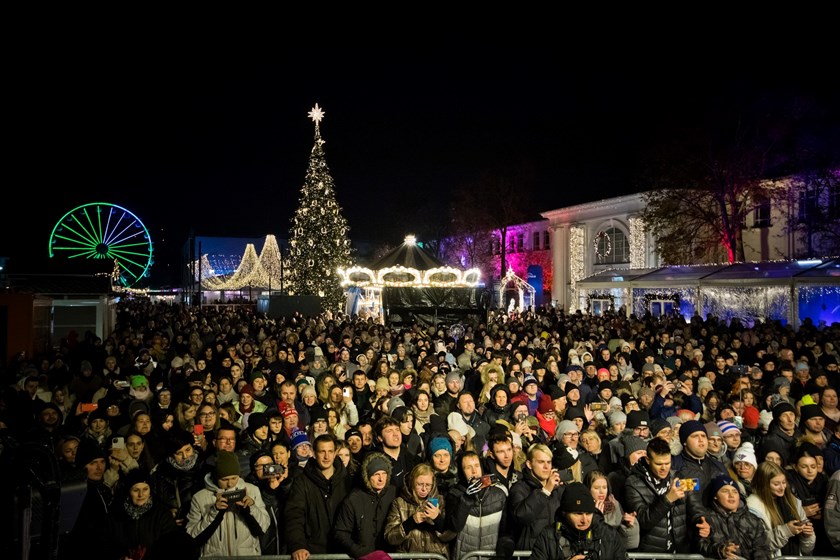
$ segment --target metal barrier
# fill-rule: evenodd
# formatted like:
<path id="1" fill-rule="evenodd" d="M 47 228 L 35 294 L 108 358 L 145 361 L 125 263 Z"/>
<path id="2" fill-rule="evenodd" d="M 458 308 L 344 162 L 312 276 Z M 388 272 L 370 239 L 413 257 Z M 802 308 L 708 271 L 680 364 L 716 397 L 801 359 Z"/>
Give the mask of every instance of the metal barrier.
<path id="1" fill-rule="evenodd" d="M 627 557 L 634 560 L 710 560 L 699 554 L 682 554 L 660 553 L 630 552 Z M 459 560 L 480 560 L 497 557 L 495 551 L 489 550 L 482 550 L 478 551 L 473 551 L 463 555 Z M 520 550 L 513 552 L 513 558 L 526 558 L 531 556 L 531 551 Z"/>
<path id="2" fill-rule="evenodd" d="M 711 560 L 699 554 L 681 554 L 659 553 L 631 552 L 627 556 L 632 560 Z M 441 555 L 425 553 L 388 553 L 395 560 L 448 560 Z M 496 558 L 496 551 L 488 550 L 471 551 L 455 560 L 477 560 L 481 558 Z M 318 554 L 309 556 L 309 560 L 354 560 L 350 556 L 343 554 Z M 239 560 L 291 560 L 291 555 L 270 555 L 266 556 L 242 556 L 236 558 Z M 531 551 L 513 551 L 513 558 L 526 558 L 531 556 Z M 773 560 L 802 560 L 802 556 L 782 556 L 773 558 Z M 809 556 L 808 560 L 837 560 L 837 558 L 828 556 Z M 201 560 L 229 560 L 229 557 L 221 557 L 215 556 L 203 558 Z"/>
<path id="3" fill-rule="evenodd" d="M 443 555 L 428 553 L 388 553 L 390 557 L 396 560 L 447 560 Z M 291 555 L 262 555 L 260 556 L 236 556 L 237 560 L 291 560 Z M 310 556 L 308 560 L 353 560 L 353 558 L 345 554 L 315 554 Z M 202 557 L 202 560 L 231 560 L 228 556 L 221 557 L 217 556 Z"/>

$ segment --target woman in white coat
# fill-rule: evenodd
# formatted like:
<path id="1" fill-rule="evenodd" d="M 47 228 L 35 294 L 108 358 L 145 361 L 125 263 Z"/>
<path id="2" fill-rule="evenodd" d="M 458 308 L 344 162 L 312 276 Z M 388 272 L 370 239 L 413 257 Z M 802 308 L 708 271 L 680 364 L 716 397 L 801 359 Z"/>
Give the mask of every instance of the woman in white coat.
<path id="1" fill-rule="evenodd" d="M 791 492 L 785 472 L 782 467 L 771 461 L 765 461 L 758 466 L 752 481 L 752 493 L 747 499 L 747 507 L 762 520 L 767 530 L 768 541 L 773 556 L 790 556 L 809 555 L 813 551 L 816 541 L 814 529 L 805 513 L 800 500 Z"/>

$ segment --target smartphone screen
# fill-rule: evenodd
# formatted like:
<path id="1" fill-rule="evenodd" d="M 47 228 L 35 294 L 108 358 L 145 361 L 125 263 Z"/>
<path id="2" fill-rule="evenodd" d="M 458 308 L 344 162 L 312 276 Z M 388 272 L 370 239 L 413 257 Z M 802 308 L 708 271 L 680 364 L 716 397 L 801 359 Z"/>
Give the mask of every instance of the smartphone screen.
<path id="1" fill-rule="evenodd" d="M 193 430 L 195 435 L 203 435 L 204 431 L 204 426 L 201 424 L 195 424 Z"/>

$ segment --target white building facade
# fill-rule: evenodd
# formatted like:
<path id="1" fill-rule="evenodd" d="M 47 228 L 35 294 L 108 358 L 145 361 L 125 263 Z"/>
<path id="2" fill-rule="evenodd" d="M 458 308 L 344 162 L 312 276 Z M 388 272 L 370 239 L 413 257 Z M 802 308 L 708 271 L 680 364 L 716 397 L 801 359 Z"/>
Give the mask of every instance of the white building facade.
<path id="1" fill-rule="evenodd" d="M 577 291 L 576 282 L 606 269 L 632 269 L 652 268 L 660 265 L 654 240 L 645 231 L 640 215 L 644 207 L 642 194 L 639 193 L 541 212 L 541 216 L 548 220 L 548 228 L 551 233 L 552 277 L 552 304 L 571 312 L 588 307 Z"/>

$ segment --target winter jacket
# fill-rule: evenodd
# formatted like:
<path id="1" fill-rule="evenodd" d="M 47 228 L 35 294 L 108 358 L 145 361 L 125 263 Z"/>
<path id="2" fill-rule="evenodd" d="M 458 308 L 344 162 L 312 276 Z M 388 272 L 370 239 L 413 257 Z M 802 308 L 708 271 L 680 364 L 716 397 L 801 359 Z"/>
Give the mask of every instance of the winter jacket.
<path id="1" fill-rule="evenodd" d="M 705 515 L 705 508 L 702 498 L 702 491 L 705 490 L 710 481 L 719 475 L 728 475 L 726 468 L 719 460 L 708 454 L 702 459 L 698 460 L 690 456 L 686 450 L 674 457 L 672 463 L 672 470 L 676 473 L 678 478 L 684 479 L 689 478 L 699 478 L 701 492 L 691 492 L 686 495 L 686 505 L 687 523 L 693 525 L 699 522 L 701 517 Z"/>
<path id="2" fill-rule="evenodd" d="M 240 478 L 235 488 L 245 490 L 247 496 L 253 499 L 255 503 L 249 508 L 230 507 L 226 510 L 217 510 L 215 506 L 217 493 L 223 491 L 217 485 L 211 473 L 205 475 L 205 488 L 199 491 L 193 496 L 187 519 L 186 530 L 201 546 L 201 556 L 248 556 L 261 554 L 260 537 L 270 526 L 270 519 L 258 488 Z"/>
<path id="3" fill-rule="evenodd" d="M 639 541 L 638 552 L 650 552 L 665 553 L 670 552 L 667 545 L 669 538 L 674 545 L 674 551 L 678 553 L 688 552 L 689 546 L 686 524 L 686 505 L 684 499 L 669 503 L 664 494 L 659 496 L 646 473 L 648 469 L 647 458 L 642 458 L 632 469 L 625 483 L 623 504 L 627 512 L 637 512 L 636 523 L 639 527 Z M 666 516 L 670 511 L 672 534 L 668 534 Z M 669 487 L 674 476 L 672 472 L 665 482 Z"/>
<path id="4" fill-rule="evenodd" d="M 780 556 L 782 548 L 787 545 L 788 541 L 794 536 L 785 523 L 775 526 L 771 526 L 770 515 L 766 507 L 755 493 L 747 498 L 746 503 L 748 509 L 764 522 L 769 548 L 770 546 L 772 556 Z M 808 536 L 801 534 L 798 536 L 799 546 L 799 553 L 802 555 L 809 555 L 813 550 L 816 543 L 816 535 Z M 804 520 L 806 516 L 800 502 L 797 498 L 797 517 Z"/>
<path id="5" fill-rule="evenodd" d="M 506 527 L 506 503 L 509 495 L 506 487 L 499 482 L 470 495 L 466 493 L 466 487 L 462 482 L 452 488 L 447 496 L 448 509 L 446 519 L 446 527 L 458 535 L 451 544 L 452 559 L 460 559 L 464 554 L 478 550 L 489 550 L 510 551 L 514 550 L 513 540 Z M 500 556 L 506 555 L 500 552 Z"/>
<path id="6" fill-rule="evenodd" d="M 375 492 L 371 486 L 370 479 L 367 475 L 367 468 L 372 458 L 383 455 L 375 452 L 367 455 L 361 466 L 360 473 L 365 488 L 354 488 L 338 508 L 335 521 L 334 539 L 341 551 L 354 558 L 358 558 L 377 550 L 385 550 L 384 527 L 389 510 L 398 490 L 393 485 L 387 484 L 381 492 Z M 390 463 L 386 471 L 390 477 Z"/>
<path id="7" fill-rule="evenodd" d="M 169 457 L 160 462 L 151 473 L 154 495 L 158 496 L 160 504 L 167 507 L 171 512 L 175 512 L 175 519 L 184 521 L 190 509 L 191 500 L 194 494 L 204 488 L 204 481 L 201 461 L 196 453 L 194 463 L 191 463 L 191 468 L 181 468 Z"/>
<path id="8" fill-rule="evenodd" d="M 446 530 L 445 521 L 446 513 L 445 498 L 439 494 L 435 482 L 428 496 L 437 497 L 439 501 L 438 506 L 442 513 L 436 518 L 433 524 L 425 522 L 417 524 L 413 518 L 414 514 L 423 508 L 424 504 L 417 501 L 408 485 L 404 486 L 402 492 L 393 501 L 387 516 L 384 532 L 384 537 L 387 543 L 397 552 L 423 552 L 443 555 L 449 559 L 448 543 L 455 537 L 454 533 Z"/>
<path id="9" fill-rule="evenodd" d="M 287 550 L 291 553 L 303 549 L 307 550 L 312 554 L 338 553 L 336 545 L 330 538 L 339 505 L 348 495 L 352 487 L 352 481 L 340 458 L 334 462 L 334 473 L 330 479 L 326 479 L 318 466 L 314 459 L 307 461 L 302 473 L 293 481 L 285 510 Z"/>
<path id="10" fill-rule="evenodd" d="M 797 439 L 801 434 L 795 429 L 793 435 L 789 435 L 781 430 L 774 420 L 771 424 L 766 435 L 761 439 L 758 457 L 764 457 L 770 449 L 778 451 L 782 458 L 782 464 L 785 465 L 789 464 L 795 448 Z"/>
<path id="11" fill-rule="evenodd" d="M 730 542 L 739 545 L 736 554 L 746 560 L 769 560 L 771 553 L 766 530 L 762 520 L 741 502 L 735 512 L 728 512 L 715 503 L 708 505 L 706 519 L 711 528 L 710 536 L 700 539 L 700 553 L 709 558 L 724 558 L 723 550 Z"/>
<path id="12" fill-rule="evenodd" d="M 830 543 L 838 554 L 840 554 L 840 471 L 836 471 L 829 479 L 825 502 L 823 510 L 825 529 Z"/>
<path id="13" fill-rule="evenodd" d="M 135 519 L 129 513 L 131 506 L 127 506 L 128 497 L 119 503 L 114 504 L 108 520 L 108 525 L 104 533 L 107 540 L 106 547 L 110 552 L 112 558 L 122 558 L 129 555 L 132 550 L 140 548 L 148 549 L 162 536 L 168 533 L 183 530 L 175 524 L 175 520 L 166 506 L 157 502 L 152 498 L 147 509 Z"/>
<path id="14" fill-rule="evenodd" d="M 552 525 L 556 511 L 559 509 L 563 486 L 558 486 L 548 495 L 544 492 L 542 484 L 526 466 L 522 472 L 522 478 L 510 487 L 508 502 L 508 512 L 514 533 L 515 550 L 531 550 L 534 542 L 544 528 Z"/>
<path id="15" fill-rule="evenodd" d="M 589 530 L 581 532 L 570 525 L 564 514 L 557 527 L 553 524 L 548 525 L 539 534 L 534 544 L 531 556 L 531 560 L 563 560 L 579 554 L 585 554 L 587 558 L 602 560 L 624 560 L 628 558 L 623 539 L 618 534 L 617 530 L 605 523 L 601 516 L 593 515 Z"/>

